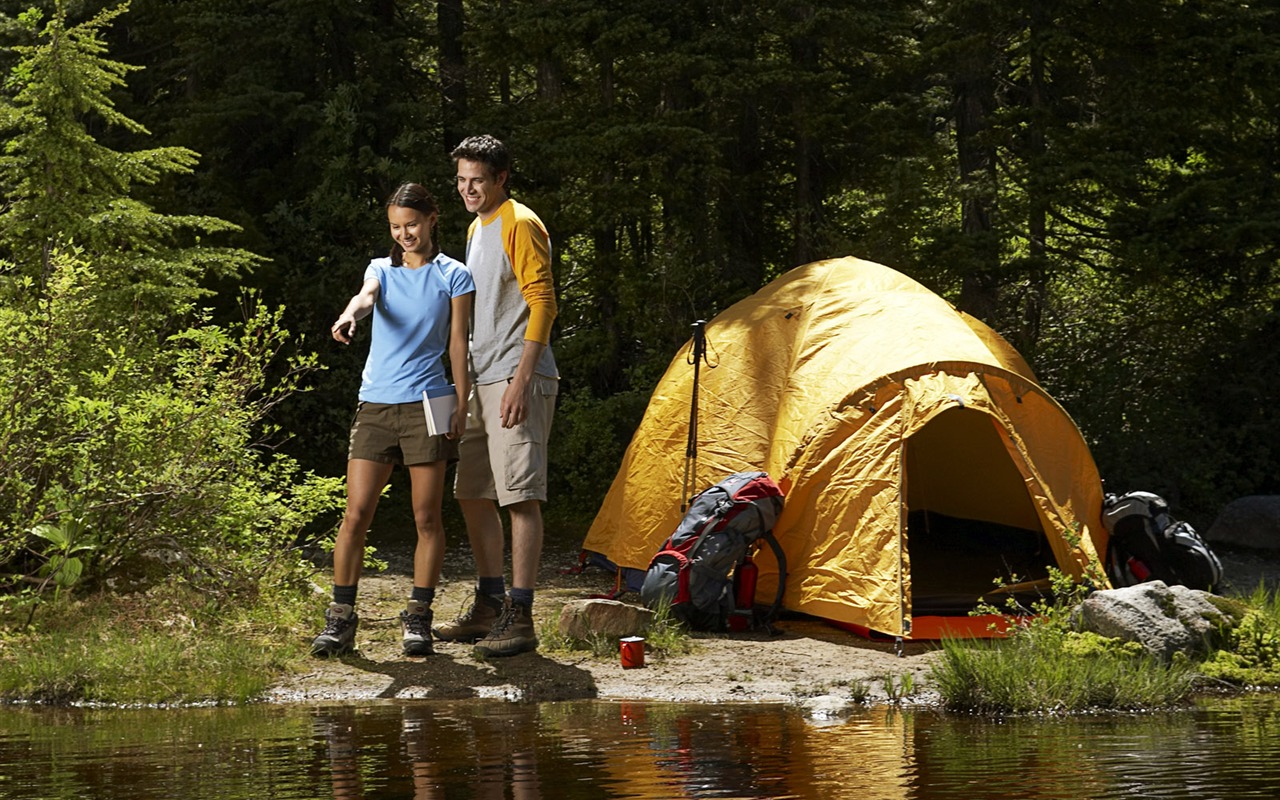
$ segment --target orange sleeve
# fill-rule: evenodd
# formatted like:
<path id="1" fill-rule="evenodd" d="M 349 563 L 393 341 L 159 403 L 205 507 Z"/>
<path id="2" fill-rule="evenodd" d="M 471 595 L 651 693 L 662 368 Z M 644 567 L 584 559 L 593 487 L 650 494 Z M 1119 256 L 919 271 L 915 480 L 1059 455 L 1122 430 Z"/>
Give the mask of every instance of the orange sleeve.
<path id="1" fill-rule="evenodd" d="M 512 234 L 508 244 L 512 265 L 522 294 L 531 311 L 524 339 L 549 344 L 552 326 L 557 314 L 557 309 L 551 265 L 551 257 L 549 235 L 536 218 L 518 217 L 512 227 Z"/>

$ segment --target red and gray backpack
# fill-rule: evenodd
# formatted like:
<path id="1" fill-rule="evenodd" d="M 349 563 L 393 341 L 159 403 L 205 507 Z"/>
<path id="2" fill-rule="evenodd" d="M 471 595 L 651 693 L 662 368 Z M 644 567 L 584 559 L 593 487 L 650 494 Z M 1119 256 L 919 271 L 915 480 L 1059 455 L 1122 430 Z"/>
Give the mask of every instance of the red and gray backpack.
<path id="1" fill-rule="evenodd" d="M 741 472 L 730 476 L 695 496 L 677 529 L 652 558 L 641 589 L 641 601 L 650 609 L 669 602 L 673 617 L 695 630 L 720 631 L 730 628 L 737 630 L 768 623 L 780 608 L 785 584 L 785 557 L 771 531 L 783 507 L 782 492 L 776 483 L 764 472 Z M 779 573 L 777 597 L 769 609 L 758 612 L 753 607 L 755 566 L 750 557 L 760 541 L 768 543 L 777 558 Z"/>

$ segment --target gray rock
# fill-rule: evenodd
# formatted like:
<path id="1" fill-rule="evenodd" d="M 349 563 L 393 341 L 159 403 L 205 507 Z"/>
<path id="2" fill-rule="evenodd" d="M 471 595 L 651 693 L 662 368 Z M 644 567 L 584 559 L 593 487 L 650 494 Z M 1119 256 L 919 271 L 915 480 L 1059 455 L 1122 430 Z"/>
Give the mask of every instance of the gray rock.
<path id="1" fill-rule="evenodd" d="M 564 606 L 559 619 L 559 633 L 572 639 L 585 640 L 594 634 L 612 637 L 623 637 L 643 634 L 647 630 L 654 612 L 646 608 L 614 600 L 594 599 L 569 600 Z"/>
<path id="2" fill-rule="evenodd" d="M 810 720 L 821 722 L 830 721 L 844 721 L 852 712 L 853 704 L 849 699 L 830 695 L 822 695 L 804 699 L 800 704 L 801 709 Z"/>
<path id="3" fill-rule="evenodd" d="M 1280 495 L 1255 495 L 1236 499 L 1224 507 L 1213 524 L 1205 534 L 1205 541 L 1246 547 L 1257 550 L 1280 551 Z"/>
<path id="4" fill-rule="evenodd" d="M 1093 593 L 1077 608 L 1075 618 L 1078 628 L 1112 638 L 1138 642 L 1149 652 L 1168 662 L 1176 652 L 1197 654 L 1206 652 L 1220 629 L 1229 622 L 1228 618 L 1209 601 L 1209 593 L 1177 585 L 1170 587 L 1159 580 L 1133 586 Z"/>

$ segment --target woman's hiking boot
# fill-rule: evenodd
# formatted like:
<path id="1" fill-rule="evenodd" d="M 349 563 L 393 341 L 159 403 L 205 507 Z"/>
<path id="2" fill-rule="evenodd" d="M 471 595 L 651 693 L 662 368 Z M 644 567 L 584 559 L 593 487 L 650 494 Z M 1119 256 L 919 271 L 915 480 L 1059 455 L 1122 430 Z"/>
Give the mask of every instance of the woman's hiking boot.
<path id="1" fill-rule="evenodd" d="M 514 603 L 507 597 L 501 615 L 489 633 L 476 644 L 474 651 L 477 656 L 485 658 L 511 656 L 536 649 L 538 644 L 532 618 L 531 608 L 525 604 Z"/>
<path id="2" fill-rule="evenodd" d="M 472 643 L 485 637 L 490 632 L 502 613 L 505 598 L 501 595 L 489 595 L 477 591 L 472 605 L 467 611 L 451 622 L 434 627 L 432 631 L 437 639 L 444 641 L 454 641 Z"/>
<path id="3" fill-rule="evenodd" d="M 403 653 L 408 656 L 427 656 L 434 654 L 431 632 L 432 611 L 425 603 L 410 599 L 405 608 L 400 614 Z"/>
<path id="4" fill-rule="evenodd" d="M 359 618 L 350 604 L 331 603 L 325 613 L 326 623 L 322 632 L 312 642 L 312 656 L 333 656 L 351 652 L 354 648 L 354 641 L 359 622 Z"/>

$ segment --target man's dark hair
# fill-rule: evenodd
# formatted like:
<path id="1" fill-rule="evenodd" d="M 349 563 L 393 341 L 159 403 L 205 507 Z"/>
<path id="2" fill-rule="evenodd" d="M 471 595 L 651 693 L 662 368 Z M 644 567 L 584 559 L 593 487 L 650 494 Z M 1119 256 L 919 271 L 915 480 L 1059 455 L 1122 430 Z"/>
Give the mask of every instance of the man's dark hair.
<path id="1" fill-rule="evenodd" d="M 512 165 L 511 155 L 505 144 L 496 138 L 487 134 L 483 134 L 466 138 L 452 151 L 451 156 L 455 162 L 461 159 L 483 163 L 495 176 L 502 171 L 510 174 Z"/>

